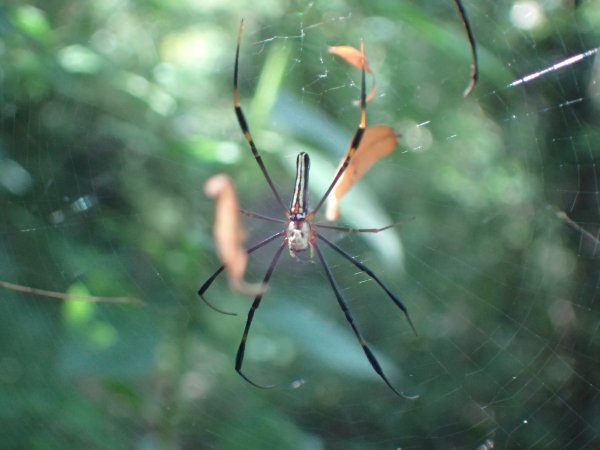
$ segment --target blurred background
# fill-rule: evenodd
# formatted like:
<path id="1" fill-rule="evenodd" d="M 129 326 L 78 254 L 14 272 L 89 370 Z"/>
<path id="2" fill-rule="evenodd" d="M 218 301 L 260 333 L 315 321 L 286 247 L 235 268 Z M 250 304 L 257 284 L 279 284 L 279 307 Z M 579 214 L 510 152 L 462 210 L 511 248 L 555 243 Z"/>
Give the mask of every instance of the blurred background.
<path id="1" fill-rule="evenodd" d="M 600 41 L 600 2 L 559 0 L 464 1 L 480 52 L 480 80 L 469 98 L 462 97 L 470 75 L 470 50 L 456 7 L 451 0 L 218 1 L 212 0 L 148 1 L 131 0 L 8 2 L 0 8 L 0 446 L 5 449 L 99 448 L 168 449 L 246 449 L 597 448 L 600 443 L 600 312 L 600 67 L 596 54 Z M 324 252 L 360 329 L 378 356 L 394 387 L 421 398 L 412 402 L 397 398 L 372 370 L 338 306 L 320 265 L 305 256 L 294 262 L 285 251 L 250 331 L 244 367 L 249 377 L 275 389 L 257 390 L 235 374 L 234 361 L 251 299 L 230 292 L 224 276 L 205 295 L 213 304 L 238 316 L 219 315 L 201 302 L 195 291 L 220 265 L 212 238 L 213 204 L 203 193 L 203 182 L 221 171 L 234 178 L 244 209 L 281 218 L 281 213 L 238 128 L 232 105 L 232 72 L 239 21 L 246 21 L 240 60 L 240 97 L 268 170 L 287 203 L 292 193 L 296 153 L 306 150 L 312 158 L 311 199 L 323 194 L 358 124 L 359 71 L 326 52 L 329 45 L 364 45 L 378 84 L 377 96 L 368 106 L 368 123 L 392 125 L 402 135 L 396 152 L 377 164 L 343 201 L 340 225 L 368 228 L 413 218 L 396 228 L 371 236 L 330 232 L 324 234 L 372 269 L 408 307 L 419 334 L 414 336 L 404 318 L 374 281 L 325 247 Z M 274 243 L 251 255 L 248 280 L 261 280 L 278 244 Z M 281 229 L 280 225 L 246 218 L 248 246 Z M 76 300 L 77 295 L 138 299 L 144 304 Z M 41 296 L 22 287 L 64 293 L 64 299 Z"/>

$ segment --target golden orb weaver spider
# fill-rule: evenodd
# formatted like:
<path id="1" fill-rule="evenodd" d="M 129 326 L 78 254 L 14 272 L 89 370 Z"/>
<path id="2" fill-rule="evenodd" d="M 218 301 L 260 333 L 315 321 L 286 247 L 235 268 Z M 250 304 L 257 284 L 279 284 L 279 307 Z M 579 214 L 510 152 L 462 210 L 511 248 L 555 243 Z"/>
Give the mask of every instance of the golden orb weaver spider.
<path id="1" fill-rule="evenodd" d="M 325 229 L 351 233 L 378 233 L 399 224 L 395 223 L 381 228 L 359 229 L 313 223 L 313 219 L 324 203 L 349 164 L 358 149 L 366 127 L 365 63 L 363 42 L 361 40 L 361 53 L 362 57 L 360 99 L 360 120 L 346 155 L 327 190 L 313 209 L 309 210 L 307 194 L 310 163 L 309 155 L 304 152 L 298 154 L 296 164 L 296 175 L 290 208 L 286 207 L 267 170 L 252 137 L 248 124 L 239 101 L 238 88 L 239 57 L 243 26 L 243 19 L 239 27 L 234 67 L 233 86 L 234 108 L 239 125 L 256 161 L 276 200 L 286 213 L 286 219 L 279 219 L 241 210 L 243 214 L 251 217 L 284 224 L 284 229 L 248 248 L 245 253 L 250 254 L 279 238 L 283 238 L 270 263 L 262 283 L 266 287 L 286 246 L 293 258 L 297 252 L 309 250 L 311 255 L 315 252 L 321 264 L 341 310 L 344 314 L 372 368 L 392 391 L 401 398 L 413 400 L 419 396 L 410 396 L 399 391 L 390 383 L 379 362 L 359 331 L 322 251 L 317 241 L 322 242 L 374 280 L 388 297 L 403 313 L 415 335 L 416 329 L 405 306 L 369 268 L 321 234 L 317 229 Z M 247 339 L 254 316 L 262 300 L 264 291 L 256 295 L 248 313 L 242 337 L 237 352 L 235 362 L 235 371 L 246 381 L 257 388 L 270 388 L 256 383 L 243 373 L 242 369 Z M 454 0 L 458 8 L 469 38 L 473 57 L 471 81 L 465 92 L 468 96 L 477 78 L 475 44 L 472 33 L 460 0 Z M 224 264 L 212 274 L 198 290 L 198 294 L 207 305 L 222 314 L 235 315 L 216 308 L 204 298 L 204 294 L 216 279 L 225 269 Z"/>

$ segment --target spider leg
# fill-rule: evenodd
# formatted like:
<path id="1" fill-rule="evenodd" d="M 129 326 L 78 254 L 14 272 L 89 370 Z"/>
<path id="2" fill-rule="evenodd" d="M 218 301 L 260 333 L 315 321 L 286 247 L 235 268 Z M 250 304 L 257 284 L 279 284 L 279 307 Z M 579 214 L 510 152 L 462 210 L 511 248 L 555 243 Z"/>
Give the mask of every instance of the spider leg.
<path id="1" fill-rule="evenodd" d="M 476 83 L 478 78 L 478 59 L 476 49 L 476 43 L 474 35 L 464 7 L 461 0 L 454 0 L 456 6 L 460 15 L 462 22 L 466 32 L 471 50 L 471 77 L 468 85 L 463 94 L 464 98 L 470 94 Z"/>
<path id="2" fill-rule="evenodd" d="M 242 367 L 248 333 L 256 310 L 260 305 L 263 295 L 262 293 L 256 296 L 248 313 L 247 319 L 242 338 L 238 348 L 235 363 L 235 369 L 244 380 L 256 387 L 265 389 L 274 387 L 272 385 L 268 386 L 263 386 L 256 383 L 249 379 L 242 371 Z M 287 245 L 287 241 L 284 241 L 275 254 L 270 264 L 263 280 L 263 285 L 267 285 L 281 255 L 283 250 Z"/>
<path id="3" fill-rule="evenodd" d="M 409 220 L 414 220 L 414 216 L 413 218 L 403 221 L 396 222 L 391 224 L 384 227 L 377 228 L 361 229 L 352 228 L 329 225 L 314 223 L 311 226 L 313 227 L 326 229 L 333 230 L 350 233 L 377 233 L 388 229 L 405 223 Z"/>
<path id="4" fill-rule="evenodd" d="M 247 121 L 240 105 L 238 93 L 238 72 L 239 60 L 240 46 L 243 29 L 243 18 L 240 23 L 239 34 L 238 33 L 234 70 L 233 88 L 234 104 L 237 119 L 244 136 L 250 147 L 254 157 L 258 164 L 267 182 L 278 202 L 282 207 L 285 211 L 288 211 L 268 173 L 251 135 Z"/>
<path id="5" fill-rule="evenodd" d="M 416 329 L 411 319 L 407 309 L 401 301 L 391 292 L 369 268 L 357 260 L 328 239 L 319 234 L 315 233 L 317 237 L 328 245 L 339 254 L 349 261 L 362 271 L 372 278 L 386 293 L 388 296 L 404 314 L 415 335 L 417 335 Z"/>
<path id="6" fill-rule="evenodd" d="M 366 126 L 366 97 L 365 90 L 364 44 L 361 40 L 361 51 L 362 57 L 361 78 L 360 111 L 360 119 L 358 127 L 351 142 L 350 147 L 343 162 L 336 173 L 330 185 L 321 199 L 313 210 L 307 217 L 308 221 L 312 219 L 320 209 L 341 176 L 345 171 L 358 148 L 362 139 Z"/>
<path id="7" fill-rule="evenodd" d="M 224 271 L 225 267 L 223 264 L 219 269 L 212 274 L 205 282 L 198 291 L 198 294 L 205 304 L 215 311 L 220 313 L 226 315 L 236 316 L 238 314 L 225 311 L 220 309 L 213 305 L 204 298 L 203 294 L 210 286 L 219 275 Z"/>
<path id="8" fill-rule="evenodd" d="M 282 219 L 271 217 L 256 213 L 240 209 L 240 213 L 248 217 L 254 218 L 266 221 L 274 222 L 279 223 L 287 223 L 287 221 Z"/>
<path id="9" fill-rule="evenodd" d="M 417 396 L 409 396 L 396 390 L 391 384 L 384 373 L 378 361 L 373 353 L 368 346 L 358 329 L 343 297 L 340 291 L 328 265 L 319 247 L 315 242 L 313 245 L 322 265 L 333 290 L 339 305 L 345 315 L 347 320 L 355 334 L 364 352 L 372 367 L 375 371 L 392 391 L 400 397 L 409 400 L 413 400 L 419 397 Z"/>
<path id="10" fill-rule="evenodd" d="M 210 303 L 204 298 L 204 294 L 212 284 L 217 277 L 225 270 L 225 266 L 223 265 L 213 273 L 203 284 L 198 291 L 198 294 L 207 306 L 216 311 L 223 314 L 228 315 L 236 316 L 238 314 L 227 312 L 216 307 Z M 269 243 L 285 234 L 285 230 L 273 235 L 262 241 L 247 249 L 247 254 L 250 254 Z"/>

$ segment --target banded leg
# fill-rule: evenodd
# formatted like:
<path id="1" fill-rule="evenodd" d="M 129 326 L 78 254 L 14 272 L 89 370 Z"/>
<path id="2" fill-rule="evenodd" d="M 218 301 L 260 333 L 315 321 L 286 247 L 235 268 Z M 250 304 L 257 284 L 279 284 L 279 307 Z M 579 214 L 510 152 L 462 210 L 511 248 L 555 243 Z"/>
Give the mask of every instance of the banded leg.
<path id="1" fill-rule="evenodd" d="M 378 374 L 390 389 L 398 396 L 408 400 L 413 400 L 419 397 L 417 396 L 409 396 L 396 390 L 391 384 L 385 375 L 378 361 L 373 353 L 368 346 L 357 327 L 346 303 L 341 293 L 325 259 L 318 245 L 314 242 L 313 246 L 318 256 L 333 290 L 339 305 L 345 315 L 347 320 L 350 325 L 374 371 Z"/>
<path id="2" fill-rule="evenodd" d="M 204 294 L 212 284 L 219 275 L 225 270 L 225 266 L 223 265 L 213 273 L 203 284 L 198 291 L 198 294 L 205 304 L 214 310 L 222 314 L 235 316 L 238 314 L 234 313 L 227 312 L 216 307 L 210 303 L 204 298 Z M 275 234 L 264 240 L 247 249 L 247 254 L 250 254 L 269 243 L 285 234 L 285 230 Z"/>
<path id="3" fill-rule="evenodd" d="M 239 34 L 238 33 L 234 70 L 233 91 L 234 101 L 234 105 L 237 119 L 244 136 L 250 147 L 254 157 L 258 164 L 267 182 L 278 202 L 285 211 L 288 211 L 280 196 L 266 169 L 261 156 L 257 149 L 250 132 L 248 124 L 240 105 L 238 93 L 238 72 L 239 60 L 240 46 L 243 29 L 243 18 L 240 23 Z"/>
<path id="4" fill-rule="evenodd" d="M 266 389 L 274 386 L 263 386 L 256 383 L 249 379 L 242 371 L 242 367 L 245 351 L 245 347 L 248 335 L 256 309 L 260 306 L 263 294 L 259 294 L 254 300 L 249 312 L 241 341 L 238 348 L 235 364 L 235 369 L 244 380 L 256 387 Z M 267 285 L 281 255 L 283 250 L 287 245 L 287 241 L 284 241 L 275 254 L 270 264 L 263 280 L 263 285 Z"/>
<path id="5" fill-rule="evenodd" d="M 407 309 L 403 304 L 380 280 L 369 268 L 323 236 L 319 234 L 316 236 L 328 245 L 339 254 L 349 261 L 362 271 L 372 278 L 386 293 L 388 296 L 404 314 L 415 335 L 417 335 L 416 329 L 410 317 Z"/>
<path id="6" fill-rule="evenodd" d="M 361 80 L 360 109 L 361 111 L 359 124 L 343 162 L 336 173 L 330 185 L 321 199 L 311 213 L 307 216 L 307 220 L 312 220 L 312 219 L 320 209 L 341 176 L 345 171 L 358 148 L 362 139 L 366 126 L 366 109 L 365 76 L 365 69 L 364 44 L 361 40 L 361 53 L 362 57 Z"/>

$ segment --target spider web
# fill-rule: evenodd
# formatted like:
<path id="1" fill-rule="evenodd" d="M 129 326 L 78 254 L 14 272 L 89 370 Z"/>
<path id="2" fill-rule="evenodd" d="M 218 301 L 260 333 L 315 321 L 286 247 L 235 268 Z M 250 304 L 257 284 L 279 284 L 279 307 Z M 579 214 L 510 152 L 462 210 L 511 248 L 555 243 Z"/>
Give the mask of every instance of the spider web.
<path id="1" fill-rule="evenodd" d="M 14 3 L 0 8 L 0 272 L 1 287 L 0 418 L 3 424 L 1 448 L 403 448 L 597 448 L 600 441 L 599 378 L 600 214 L 599 149 L 600 145 L 599 1 L 464 2 L 479 45 L 480 79 L 469 99 L 462 96 L 470 71 L 469 47 L 452 1 L 399 2 L 237 2 L 96 2 L 93 7 L 58 0 L 52 6 Z M 198 300 L 196 289 L 219 265 L 212 240 L 213 205 L 204 196 L 201 183 L 214 173 L 225 172 L 234 178 L 243 208 L 279 218 L 282 214 L 249 152 L 232 112 L 231 81 L 237 21 L 243 16 L 246 22 L 240 61 L 240 97 L 254 137 L 273 180 L 287 202 L 291 193 L 297 152 L 311 154 L 310 195 L 313 203 L 322 195 L 358 123 L 359 72 L 326 51 L 329 45 L 359 45 L 361 37 L 377 81 L 377 95 L 368 106 L 368 124 L 390 124 L 402 134 L 397 152 L 376 164 L 342 202 L 341 225 L 369 228 L 405 220 L 399 227 L 374 235 L 322 232 L 373 270 L 409 309 L 418 337 L 374 281 L 326 247 L 322 248 L 358 325 L 395 387 L 420 399 L 400 401 L 374 373 L 340 311 L 318 260 L 302 254 L 297 262 L 284 253 L 249 333 L 244 372 L 258 382 L 278 387 L 262 391 L 244 383 L 232 369 L 250 300 L 231 293 L 223 278 L 206 293 L 212 303 L 239 316 L 220 316 Z M 247 278 L 261 280 L 276 247 L 275 243 L 252 254 Z M 246 219 L 249 245 L 280 230 L 278 224 Z"/>

